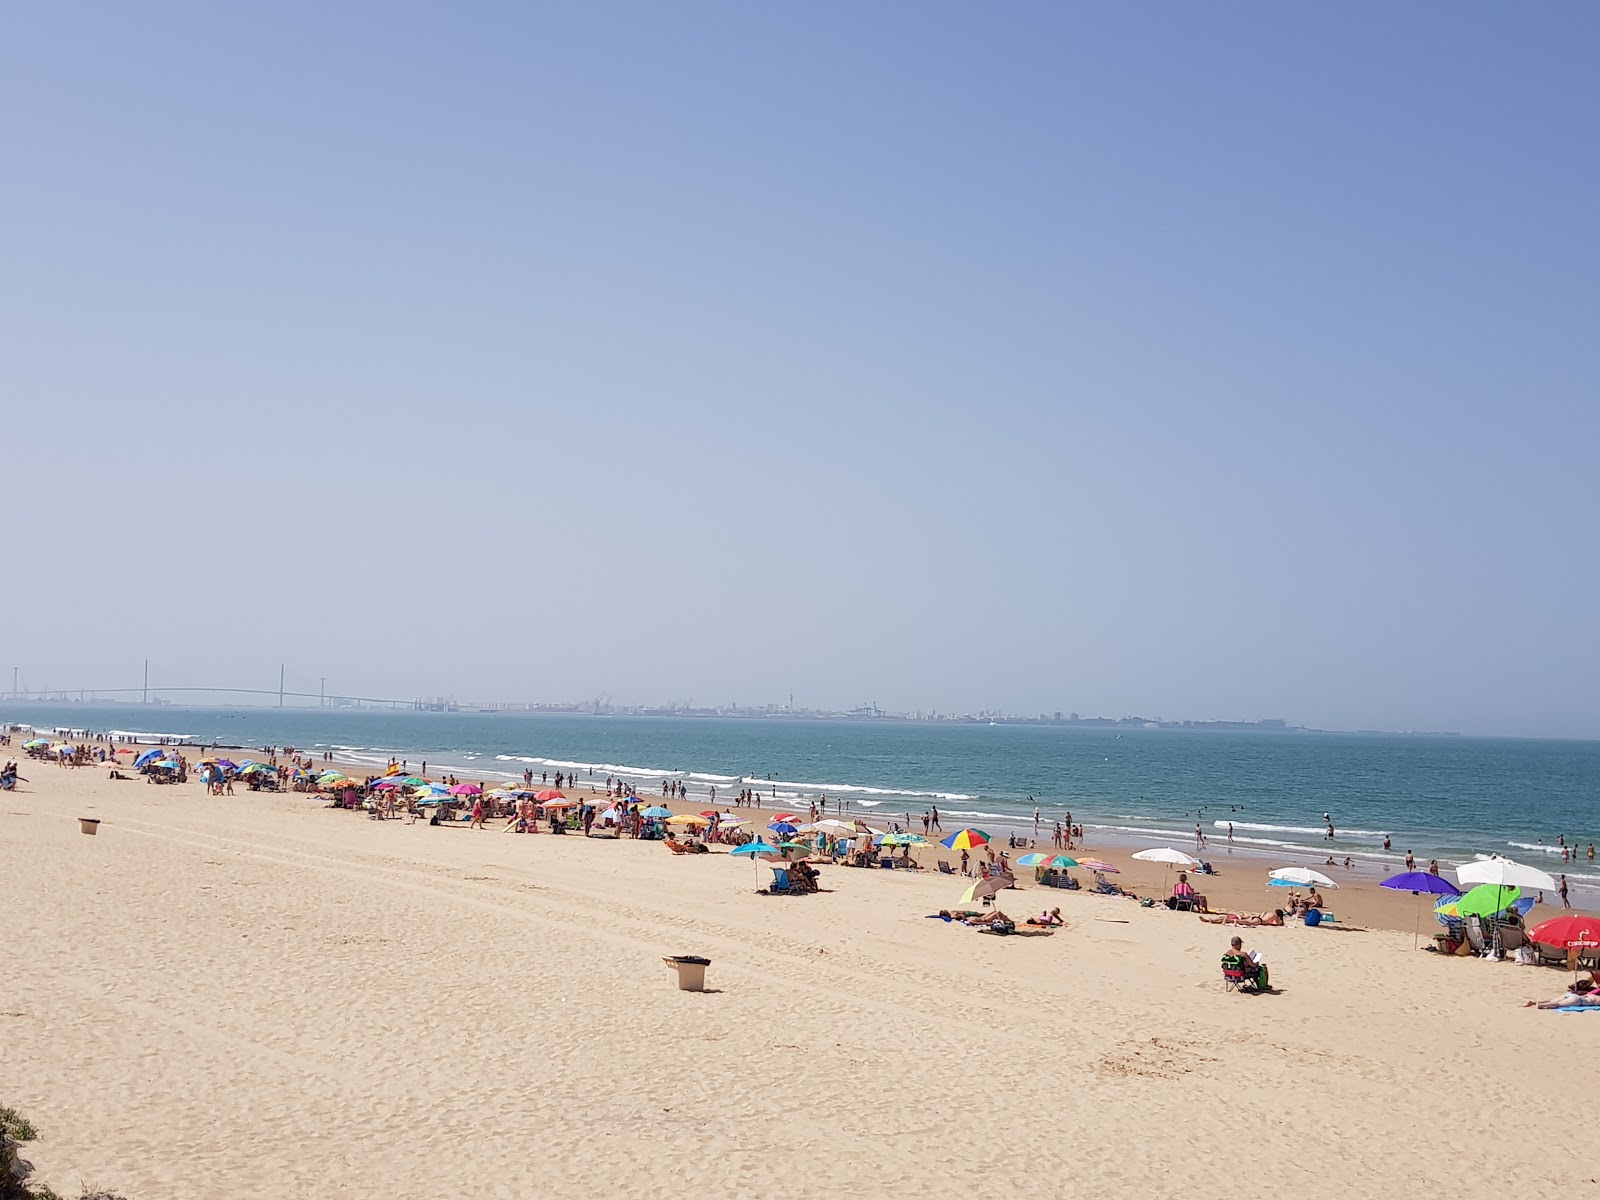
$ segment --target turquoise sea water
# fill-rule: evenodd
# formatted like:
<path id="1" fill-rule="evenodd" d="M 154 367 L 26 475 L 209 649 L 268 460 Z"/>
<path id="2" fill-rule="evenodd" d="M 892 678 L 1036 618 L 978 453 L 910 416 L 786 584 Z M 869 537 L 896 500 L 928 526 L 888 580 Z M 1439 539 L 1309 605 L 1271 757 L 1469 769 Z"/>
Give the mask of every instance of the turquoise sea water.
<path id="1" fill-rule="evenodd" d="M 1032 826 L 1032 795 L 1049 823 L 1065 813 L 1108 838 L 1192 844 L 1197 818 L 1218 848 L 1231 821 L 1240 847 L 1328 852 L 1322 813 L 1332 814 L 1337 855 L 1379 856 L 1384 832 L 1391 834 L 1395 854 L 1457 861 L 1493 852 L 1561 870 L 1557 834 L 1582 847 L 1600 839 L 1600 742 L 1329 734 L 1089 730 L 1048 726 L 467 714 L 299 709 L 142 707 L 0 702 L 0 720 L 54 726 L 176 734 L 245 747 L 338 748 L 344 757 L 379 765 L 393 755 L 483 780 L 574 768 L 621 775 L 650 790 L 667 776 L 686 780 L 693 798 L 724 797 L 753 780 L 780 803 L 804 803 L 819 794 L 890 821 L 938 804 L 945 822 Z M 1586 860 L 1565 868 L 1573 885 L 1600 884 L 1600 871 Z"/>

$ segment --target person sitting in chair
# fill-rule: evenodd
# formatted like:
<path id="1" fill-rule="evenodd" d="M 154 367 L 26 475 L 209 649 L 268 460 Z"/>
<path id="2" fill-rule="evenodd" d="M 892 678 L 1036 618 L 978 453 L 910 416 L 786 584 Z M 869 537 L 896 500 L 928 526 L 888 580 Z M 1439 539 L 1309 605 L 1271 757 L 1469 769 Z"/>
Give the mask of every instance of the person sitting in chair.
<path id="1" fill-rule="evenodd" d="M 1223 959 L 1236 959 L 1247 980 L 1253 979 L 1257 988 L 1264 991 L 1269 989 L 1268 970 L 1265 961 L 1257 957 L 1257 951 L 1247 950 L 1243 947 L 1241 936 L 1235 935 L 1230 941 L 1230 947 Z"/>

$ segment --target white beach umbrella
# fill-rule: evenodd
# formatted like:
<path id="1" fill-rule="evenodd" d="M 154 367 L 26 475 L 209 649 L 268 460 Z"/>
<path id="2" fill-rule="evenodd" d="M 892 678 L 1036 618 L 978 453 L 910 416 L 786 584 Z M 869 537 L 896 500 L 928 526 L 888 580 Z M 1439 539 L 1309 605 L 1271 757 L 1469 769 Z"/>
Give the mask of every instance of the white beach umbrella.
<path id="1" fill-rule="evenodd" d="M 1465 885 L 1462 890 L 1467 891 L 1471 885 L 1490 884 L 1506 887 L 1554 891 L 1559 890 L 1556 882 L 1549 874 L 1534 867 L 1518 863 L 1508 859 L 1499 858 L 1474 861 L 1457 867 L 1456 874 L 1459 882 Z"/>
<path id="2" fill-rule="evenodd" d="M 1186 867 L 1199 866 L 1199 860 L 1179 850 L 1169 847 L 1157 847 L 1138 852 L 1132 855 L 1133 859 Z"/>
<path id="3" fill-rule="evenodd" d="M 1284 867 L 1269 872 L 1269 879 L 1281 881 L 1285 883 L 1306 886 L 1314 885 L 1338 890 L 1339 885 L 1335 881 L 1319 872 L 1303 867 Z"/>
<path id="4" fill-rule="evenodd" d="M 820 820 L 799 826 L 798 832 L 810 832 L 831 831 L 853 833 L 857 831 L 854 823 L 829 818 Z"/>

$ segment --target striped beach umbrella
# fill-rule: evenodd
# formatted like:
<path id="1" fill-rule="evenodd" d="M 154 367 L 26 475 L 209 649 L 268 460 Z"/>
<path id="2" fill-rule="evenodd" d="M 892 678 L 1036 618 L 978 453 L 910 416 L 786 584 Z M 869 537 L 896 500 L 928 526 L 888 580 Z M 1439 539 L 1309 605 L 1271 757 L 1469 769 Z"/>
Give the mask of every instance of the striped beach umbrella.
<path id="1" fill-rule="evenodd" d="M 951 849 L 974 849 L 987 845 L 991 839 L 987 832 L 973 828 L 964 828 L 952 834 L 940 843 L 944 846 Z"/>

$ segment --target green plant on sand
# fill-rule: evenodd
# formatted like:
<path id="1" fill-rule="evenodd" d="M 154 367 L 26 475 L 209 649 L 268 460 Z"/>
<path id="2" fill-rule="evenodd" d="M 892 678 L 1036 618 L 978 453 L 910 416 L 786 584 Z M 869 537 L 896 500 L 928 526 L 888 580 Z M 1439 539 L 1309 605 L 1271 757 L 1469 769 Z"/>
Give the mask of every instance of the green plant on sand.
<path id="1" fill-rule="evenodd" d="M 0 1200 L 65 1200 L 60 1195 L 47 1187 L 29 1188 L 27 1181 L 32 1172 L 32 1165 L 21 1157 L 19 1151 L 20 1143 L 37 1138 L 37 1129 L 12 1108 L 0 1106 Z M 76 1200 L 126 1200 L 114 1193 L 92 1188 L 84 1183 Z"/>

